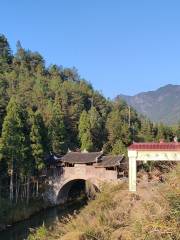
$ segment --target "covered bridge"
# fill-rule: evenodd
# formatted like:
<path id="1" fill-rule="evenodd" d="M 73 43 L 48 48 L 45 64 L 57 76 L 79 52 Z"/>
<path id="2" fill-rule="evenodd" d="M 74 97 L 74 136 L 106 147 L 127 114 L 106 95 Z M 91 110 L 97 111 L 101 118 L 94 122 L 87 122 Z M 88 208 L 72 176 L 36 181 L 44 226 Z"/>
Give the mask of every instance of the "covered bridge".
<path id="1" fill-rule="evenodd" d="M 58 171 L 59 174 L 54 174 L 53 179 L 49 183 L 51 186 L 51 191 L 48 198 L 52 200 L 50 201 L 56 203 L 64 203 L 67 199 L 71 188 L 72 190 L 74 185 L 78 183 L 83 183 L 87 181 L 98 189 L 99 189 L 102 182 L 111 181 L 115 181 L 127 174 L 127 162 L 125 156 L 112 156 L 110 155 L 106 156 L 101 152 L 73 152 L 69 151 L 68 153 L 63 156 L 58 158 L 52 159 L 51 163 L 49 166 L 50 170 L 53 170 L 53 172 Z"/>
<path id="2" fill-rule="evenodd" d="M 68 152 L 67 154 L 62 157 L 60 161 L 64 164 L 65 167 L 75 167 L 90 166 L 95 169 L 100 169 L 116 171 L 119 175 L 120 172 L 125 172 L 126 169 L 127 171 L 127 162 L 124 156 L 122 155 L 115 156 L 109 155 L 105 156 L 102 151 L 100 152 L 89 152 L 83 151 L 85 152 Z"/>

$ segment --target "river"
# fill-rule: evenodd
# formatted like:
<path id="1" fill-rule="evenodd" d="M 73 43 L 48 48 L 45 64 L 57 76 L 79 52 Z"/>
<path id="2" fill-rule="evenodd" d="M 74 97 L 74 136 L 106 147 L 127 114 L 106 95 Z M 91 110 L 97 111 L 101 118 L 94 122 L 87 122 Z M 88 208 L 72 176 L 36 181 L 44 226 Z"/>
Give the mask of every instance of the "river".
<path id="1" fill-rule="evenodd" d="M 24 240 L 28 237 L 30 230 L 28 229 L 32 228 L 36 228 L 42 226 L 43 224 L 48 227 L 52 226 L 57 219 L 60 220 L 68 214 L 72 214 L 75 210 L 80 210 L 80 208 L 86 204 L 86 200 L 81 200 L 83 201 L 66 204 L 65 206 L 58 206 L 50 208 L 43 210 L 27 219 L 17 223 L 3 231 L 0 232 L 0 240 Z"/>

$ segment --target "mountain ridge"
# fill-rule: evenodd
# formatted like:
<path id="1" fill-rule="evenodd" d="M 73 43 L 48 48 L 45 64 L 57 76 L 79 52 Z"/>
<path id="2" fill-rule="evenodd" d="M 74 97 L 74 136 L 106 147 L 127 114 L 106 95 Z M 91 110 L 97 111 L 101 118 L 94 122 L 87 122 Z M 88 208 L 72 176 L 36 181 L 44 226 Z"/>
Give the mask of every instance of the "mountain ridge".
<path id="1" fill-rule="evenodd" d="M 141 92 L 133 96 L 130 96 L 121 94 L 116 97 L 123 99 L 131 106 L 136 109 L 136 111 L 146 116 L 155 122 L 161 122 L 170 125 L 176 124 L 180 119 L 180 85 L 167 84 L 167 85 L 161 87 L 156 90 L 147 91 L 145 92 Z"/>

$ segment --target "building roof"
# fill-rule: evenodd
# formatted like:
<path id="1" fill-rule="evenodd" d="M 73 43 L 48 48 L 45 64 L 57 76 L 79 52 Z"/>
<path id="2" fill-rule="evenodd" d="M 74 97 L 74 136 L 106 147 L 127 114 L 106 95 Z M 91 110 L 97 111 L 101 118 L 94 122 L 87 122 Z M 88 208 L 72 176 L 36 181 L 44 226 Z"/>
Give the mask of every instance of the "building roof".
<path id="1" fill-rule="evenodd" d="M 113 167 L 119 166 L 121 161 L 126 157 L 122 156 L 114 156 L 111 155 L 107 156 L 103 156 L 101 159 L 101 161 L 95 164 L 93 165 L 98 168 Z"/>
<path id="2" fill-rule="evenodd" d="M 98 160 L 103 154 L 102 152 L 69 152 L 61 158 L 61 161 L 65 163 L 80 164 L 92 163 L 96 163 Z"/>
<path id="3" fill-rule="evenodd" d="M 55 165 L 60 162 L 61 158 L 61 156 L 57 156 L 52 154 L 50 154 L 47 156 L 46 157 L 44 160 L 47 165 Z"/>
<path id="4" fill-rule="evenodd" d="M 180 143 L 178 142 L 169 142 L 171 143 L 165 142 L 161 142 L 159 143 L 153 142 L 149 143 L 134 143 L 128 147 L 128 150 L 132 150 L 149 151 L 180 151 Z"/>

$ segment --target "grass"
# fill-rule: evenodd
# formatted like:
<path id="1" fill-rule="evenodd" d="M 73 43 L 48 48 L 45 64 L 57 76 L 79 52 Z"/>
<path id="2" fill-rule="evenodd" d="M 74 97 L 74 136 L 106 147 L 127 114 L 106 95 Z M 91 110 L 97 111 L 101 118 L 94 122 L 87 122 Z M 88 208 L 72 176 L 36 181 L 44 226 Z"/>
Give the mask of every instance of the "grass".
<path id="1" fill-rule="evenodd" d="M 56 223 L 50 231 L 43 226 L 44 232 L 41 228 L 41 237 L 38 236 L 38 230 L 29 236 L 29 240 L 112 240 L 180 240 L 180 165 L 177 165 L 177 167 L 167 174 L 165 174 L 165 182 L 161 183 L 154 180 L 148 181 L 143 179 L 139 180 L 138 189 L 137 194 L 128 193 L 126 183 L 116 185 L 106 184 L 103 188 L 102 192 L 98 194 L 95 200 L 89 202 L 89 204 L 81 210 L 79 214 L 70 215 L 61 221 Z"/>
<path id="2" fill-rule="evenodd" d="M 33 232 L 29 237 L 28 239 L 31 240 L 41 240 L 45 239 L 48 233 L 47 229 L 43 226 L 42 226 L 36 230 L 36 234 L 34 236 Z"/>

